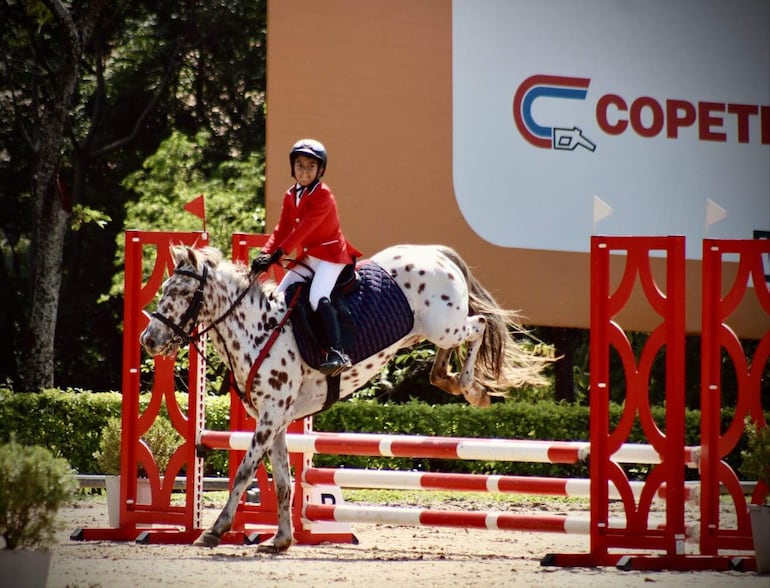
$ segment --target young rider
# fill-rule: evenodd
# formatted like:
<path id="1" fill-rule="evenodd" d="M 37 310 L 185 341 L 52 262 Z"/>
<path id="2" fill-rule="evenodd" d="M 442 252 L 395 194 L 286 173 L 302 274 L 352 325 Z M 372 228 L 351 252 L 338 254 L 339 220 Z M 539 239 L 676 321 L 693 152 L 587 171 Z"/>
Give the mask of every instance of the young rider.
<path id="1" fill-rule="evenodd" d="M 293 283 L 308 279 L 312 280 L 309 293 L 310 304 L 319 317 L 327 334 L 328 350 L 320 368 L 321 372 L 328 375 L 336 375 L 351 366 L 351 362 L 342 346 L 337 312 L 330 302 L 330 295 L 339 275 L 346 265 L 351 263 L 362 254 L 348 242 L 341 231 L 335 198 L 330 189 L 321 179 L 327 167 L 327 152 L 323 144 L 313 139 L 302 139 L 294 144 L 289 155 L 292 176 L 296 181 L 285 193 L 279 221 L 267 243 L 252 263 L 251 269 L 255 274 L 266 270 L 281 259 L 284 254 L 294 252 L 296 264 L 288 271 L 278 287 L 278 291 L 284 291 Z"/>

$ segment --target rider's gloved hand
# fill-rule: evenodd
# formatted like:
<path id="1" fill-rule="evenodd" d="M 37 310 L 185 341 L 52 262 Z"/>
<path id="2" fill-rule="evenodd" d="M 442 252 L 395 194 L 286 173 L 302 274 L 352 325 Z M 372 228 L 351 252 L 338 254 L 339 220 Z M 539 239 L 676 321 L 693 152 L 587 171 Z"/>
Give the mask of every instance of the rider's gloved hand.
<path id="1" fill-rule="evenodd" d="M 268 253 L 260 253 L 253 261 L 251 265 L 251 273 L 255 275 L 265 271 L 273 264 L 278 262 L 283 255 L 283 251 L 280 248 L 275 250 L 272 254 Z"/>

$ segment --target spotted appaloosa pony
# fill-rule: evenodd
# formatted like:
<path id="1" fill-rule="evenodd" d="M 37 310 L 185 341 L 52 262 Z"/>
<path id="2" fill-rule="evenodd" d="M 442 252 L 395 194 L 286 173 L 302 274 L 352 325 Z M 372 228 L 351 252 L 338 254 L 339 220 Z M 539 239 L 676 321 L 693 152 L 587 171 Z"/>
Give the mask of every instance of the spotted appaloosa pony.
<path id="1" fill-rule="evenodd" d="M 290 322 L 280 325 L 287 312 L 287 302 L 271 280 L 262 284 L 250 279 L 247 266 L 224 261 L 219 250 L 176 247 L 171 250 L 176 269 L 163 285 L 162 294 L 149 324 L 139 339 L 150 355 L 174 355 L 198 323 L 209 329 L 213 347 L 232 370 L 238 389 L 245 392 L 245 409 L 258 423 L 250 445 L 238 469 L 230 497 L 214 525 L 202 534 L 195 544 L 212 547 L 218 545 L 222 534 L 230 530 L 239 501 L 265 454 L 270 458 L 278 505 L 278 531 L 271 541 L 260 546 L 259 551 L 282 552 L 292 543 L 290 504 L 291 485 L 285 429 L 292 421 L 323 409 L 328 388 L 325 376 L 307 365 L 300 356 Z M 458 254 L 446 246 L 400 245 L 383 250 L 371 259 L 391 275 L 405 295 L 414 315 L 413 330 L 393 345 L 361 361 L 340 376 L 340 399 L 348 396 L 375 376 L 397 351 L 426 338 L 438 347 L 430 377 L 431 383 L 455 396 L 461 394 L 474 406 L 488 406 L 490 395 L 503 395 L 509 388 L 526 384 L 543 385 L 542 367 L 550 360 L 529 354 L 511 335 L 518 330 L 515 313 L 501 309 L 487 291 L 478 283 Z M 250 370 L 275 329 L 278 335 L 253 377 L 251 388 L 246 390 Z M 463 366 L 459 374 L 451 371 L 450 358 L 456 350 Z"/>

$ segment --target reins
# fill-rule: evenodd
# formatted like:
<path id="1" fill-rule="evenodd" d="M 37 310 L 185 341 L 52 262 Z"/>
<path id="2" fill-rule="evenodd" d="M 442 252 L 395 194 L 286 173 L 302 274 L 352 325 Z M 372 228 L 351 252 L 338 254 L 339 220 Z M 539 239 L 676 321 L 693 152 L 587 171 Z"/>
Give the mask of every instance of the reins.
<path id="1" fill-rule="evenodd" d="M 300 296 L 301 288 L 296 288 L 292 297 L 287 307 L 287 311 L 271 333 L 251 367 L 247 379 L 245 389 L 247 391 L 251 390 L 254 378 L 257 372 L 282 330 L 284 326 L 290 317 L 298 302 Z M 244 392 L 239 391 L 233 378 L 233 383 L 239 396 L 244 402 L 248 402 L 253 408 L 256 408 L 248 395 Z"/>
<path id="2" fill-rule="evenodd" d="M 206 358 L 205 352 L 199 347 L 198 342 L 202 336 L 211 330 L 215 331 L 223 342 L 225 341 L 216 327 L 221 323 L 235 310 L 249 292 L 257 276 L 252 274 L 247 287 L 243 289 L 225 312 L 204 328 L 194 334 L 185 332 L 184 327 L 192 321 L 194 330 L 203 299 L 203 292 L 208 276 L 208 267 L 204 264 L 201 275 L 186 269 L 175 269 L 173 273 L 184 275 L 198 280 L 199 284 L 187 309 L 178 324 L 156 312 L 150 314 L 172 330 L 181 340 L 182 344 L 191 344 L 200 356 Z M 298 302 L 301 288 L 297 288 L 288 304 L 286 313 L 277 324 L 261 349 L 248 374 L 245 390 L 250 390 L 256 373 L 271 349 Z M 253 404 L 245 392 L 240 390 L 234 377 L 233 361 L 226 343 L 224 346 L 228 361 L 232 385 L 241 400 Z"/>
<path id="3" fill-rule="evenodd" d="M 187 276 L 198 280 L 199 284 L 186 311 L 180 320 L 179 324 L 174 323 L 169 319 L 157 312 L 152 312 L 151 316 L 157 319 L 172 330 L 180 339 L 182 345 L 191 344 L 200 355 L 205 358 L 205 353 L 200 349 L 198 342 L 202 336 L 212 329 L 218 333 L 216 327 L 230 315 L 241 302 L 250 290 L 256 277 L 252 275 L 246 288 L 243 289 L 225 312 L 203 329 L 194 334 L 185 332 L 184 327 L 192 320 L 194 332 L 203 298 L 203 292 L 208 276 L 208 266 L 204 264 L 200 275 L 192 271 L 183 269 L 175 269 L 173 273 Z M 228 350 L 228 361 L 232 364 Z"/>
<path id="4" fill-rule="evenodd" d="M 230 315 L 246 296 L 250 290 L 257 276 L 252 275 L 249 280 L 249 284 L 240 293 L 236 298 L 228 309 L 219 317 L 205 328 L 200 331 L 193 337 L 191 337 L 191 342 L 198 339 L 210 330 L 215 329 L 217 325 L 226 319 Z"/>

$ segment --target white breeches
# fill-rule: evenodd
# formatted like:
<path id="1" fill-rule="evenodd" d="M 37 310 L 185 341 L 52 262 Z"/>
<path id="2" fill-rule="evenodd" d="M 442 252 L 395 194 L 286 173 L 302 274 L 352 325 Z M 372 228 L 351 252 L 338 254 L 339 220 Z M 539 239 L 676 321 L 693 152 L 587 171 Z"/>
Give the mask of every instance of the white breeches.
<path id="1" fill-rule="evenodd" d="M 315 311 L 321 298 L 329 298 L 339 276 L 346 264 L 330 262 L 311 256 L 307 256 L 302 259 L 302 263 L 309 267 L 312 271 L 302 265 L 298 265 L 287 271 L 277 288 L 278 292 L 284 292 L 291 285 L 297 282 L 308 280 L 312 280 L 309 295 L 309 299 L 312 309 Z"/>

